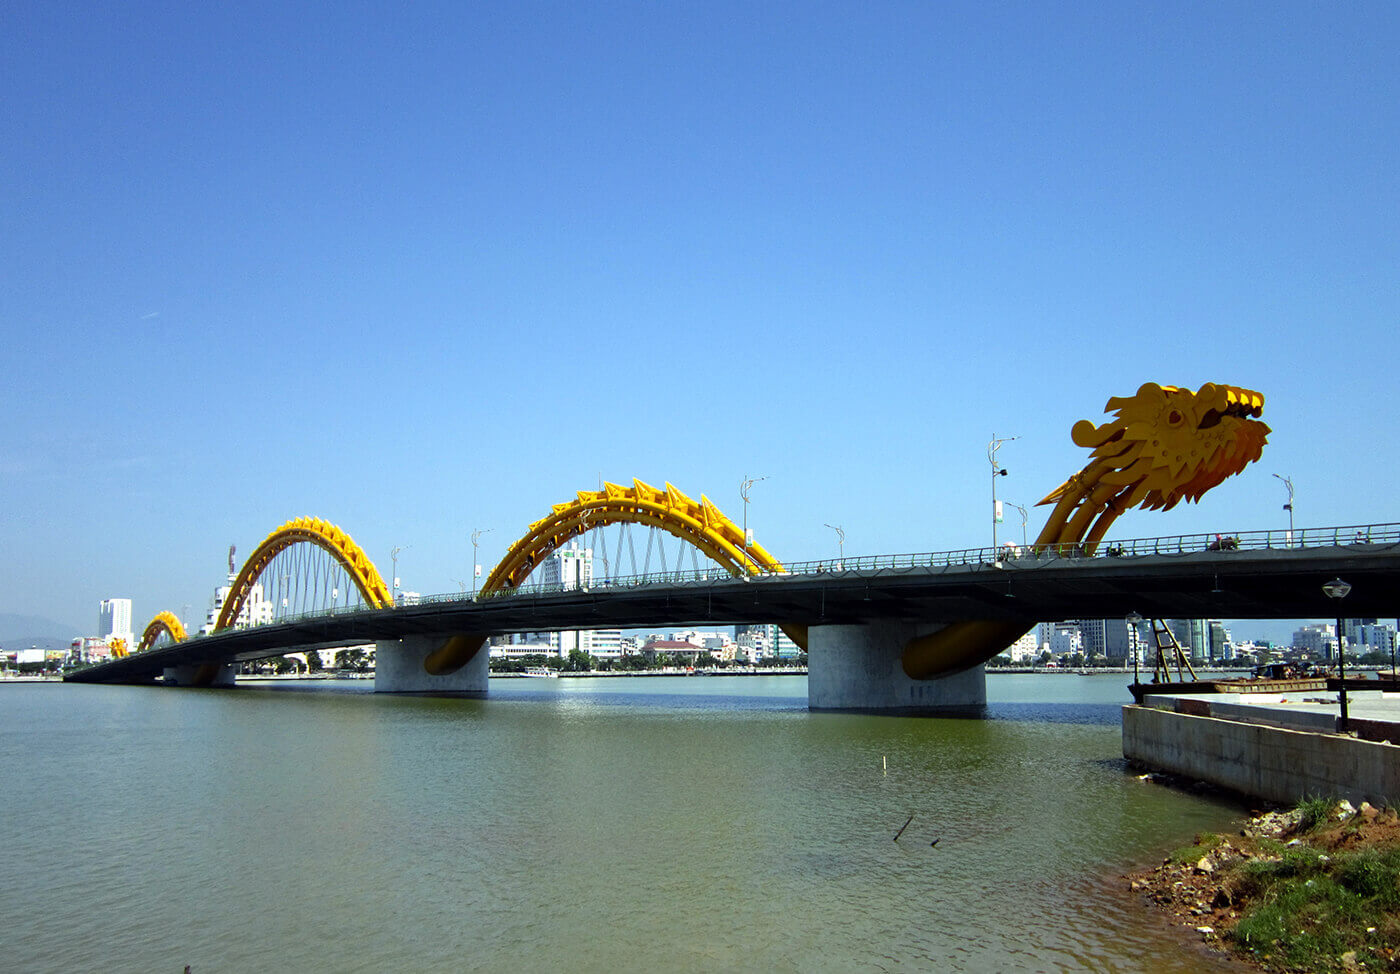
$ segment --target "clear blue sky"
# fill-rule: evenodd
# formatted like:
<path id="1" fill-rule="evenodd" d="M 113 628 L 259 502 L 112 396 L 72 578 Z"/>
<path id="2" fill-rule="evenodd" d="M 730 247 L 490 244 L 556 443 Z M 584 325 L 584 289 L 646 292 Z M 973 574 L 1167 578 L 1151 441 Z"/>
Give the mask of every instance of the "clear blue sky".
<path id="1" fill-rule="evenodd" d="M 830 522 L 845 527 L 848 554 L 957 548 L 989 543 L 987 440 L 1008 433 L 1002 496 L 1030 506 L 1085 461 L 1068 430 L 1143 382 L 1241 384 L 1264 392 L 1273 435 L 1263 460 L 1192 507 L 1122 517 L 1115 537 L 1275 528 L 1287 523 L 1277 472 L 1294 477 L 1300 525 L 1398 521 L 1395 375 L 1400 317 L 1399 8 L 1396 4 L 679 3 L 339 4 L 57 4 L 14 0 L 0 8 L 0 323 L 6 347 L 0 434 L 0 611 L 42 615 L 91 630 L 101 597 L 129 596 L 142 623 L 160 609 L 205 608 L 231 542 L 245 553 L 284 519 L 311 513 L 341 524 L 382 564 L 398 544 L 405 587 L 438 593 L 467 575 L 472 528 L 491 528 L 481 552 L 488 565 L 548 507 L 599 480 L 671 482 L 738 515 L 740 478 L 760 474 L 749 516 L 759 540 L 787 560 L 835 554 Z"/>

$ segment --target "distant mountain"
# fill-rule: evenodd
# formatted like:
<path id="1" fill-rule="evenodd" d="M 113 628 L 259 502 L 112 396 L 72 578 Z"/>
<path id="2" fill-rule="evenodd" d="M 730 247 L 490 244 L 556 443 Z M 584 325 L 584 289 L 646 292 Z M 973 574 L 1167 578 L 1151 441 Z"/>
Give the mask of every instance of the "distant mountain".
<path id="1" fill-rule="evenodd" d="M 68 649 L 72 639 L 83 633 L 79 628 L 42 617 L 5 613 L 0 613 L 0 646 L 10 650 L 35 646 L 48 649 Z"/>

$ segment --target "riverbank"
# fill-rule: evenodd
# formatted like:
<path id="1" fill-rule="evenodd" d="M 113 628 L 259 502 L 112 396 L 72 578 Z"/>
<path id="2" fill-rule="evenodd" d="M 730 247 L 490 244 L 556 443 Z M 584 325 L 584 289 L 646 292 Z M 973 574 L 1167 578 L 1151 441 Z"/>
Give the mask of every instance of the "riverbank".
<path id="1" fill-rule="evenodd" d="M 1195 931 L 1210 947 L 1248 961 L 1265 971 L 1400 971 L 1400 815 L 1397 810 L 1314 798 L 1291 810 L 1257 813 L 1235 834 L 1201 833 L 1192 844 L 1169 855 L 1158 867 L 1128 876 L 1131 888 L 1155 908 L 1169 912 L 1177 924 Z"/>

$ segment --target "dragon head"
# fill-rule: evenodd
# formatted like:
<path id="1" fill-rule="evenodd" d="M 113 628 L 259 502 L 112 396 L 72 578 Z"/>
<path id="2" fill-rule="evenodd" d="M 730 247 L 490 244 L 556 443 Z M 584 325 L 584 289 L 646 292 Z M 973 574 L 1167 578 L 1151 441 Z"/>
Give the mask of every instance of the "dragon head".
<path id="1" fill-rule="evenodd" d="M 1070 431 L 1076 445 L 1094 449 L 1089 469 L 1103 469 L 1099 483 L 1131 489 L 1122 499 L 1121 508 L 1170 509 L 1182 500 L 1196 501 L 1206 492 L 1260 457 L 1270 428 L 1255 418 L 1262 414 L 1264 399 L 1260 393 L 1238 387 L 1206 383 L 1193 393 L 1189 389 L 1146 383 L 1133 396 L 1109 398 L 1104 410 L 1115 415 L 1101 426 L 1082 419 Z M 1066 491 L 1068 482 L 1041 502 L 1056 502 Z"/>
<path id="2" fill-rule="evenodd" d="M 1270 429 L 1256 418 L 1262 414 L 1263 396 L 1248 389 L 1208 383 L 1195 391 L 1147 382 L 1131 397 L 1111 397 L 1104 410 L 1115 415 L 1102 425 L 1080 420 L 1071 430 L 1075 444 L 1094 450 L 1089 463 L 1041 502 L 1057 504 L 1035 544 L 1034 551 L 1093 553 L 1115 518 L 1129 508 L 1169 509 L 1184 499 L 1192 501 L 1260 457 Z M 999 653 L 1026 631 L 1027 622 L 976 619 L 959 622 L 907 642 L 902 658 L 903 671 L 915 681 L 962 671 Z"/>

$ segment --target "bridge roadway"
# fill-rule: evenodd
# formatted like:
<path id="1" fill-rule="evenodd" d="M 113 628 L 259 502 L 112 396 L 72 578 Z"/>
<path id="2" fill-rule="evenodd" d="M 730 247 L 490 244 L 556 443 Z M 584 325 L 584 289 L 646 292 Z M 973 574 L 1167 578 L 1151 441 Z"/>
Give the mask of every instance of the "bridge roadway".
<path id="1" fill-rule="evenodd" d="M 778 622 L 820 627 L 897 623 L 932 628 L 963 619 L 1015 620 L 1027 624 L 1060 619 L 1120 617 L 1135 611 L 1148 618 L 1328 618 L 1393 617 L 1400 613 L 1400 544 L 1356 544 L 1291 549 L 1240 550 L 1082 558 L 1040 555 L 982 564 L 819 571 L 738 579 L 728 577 L 634 586 L 612 585 L 561 591 L 525 590 L 481 600 L 439 597 L 414 605 L 329 614 L 195 638 L 94 666 L 68 676 L 70 682 L 149 682 L 168 668 L 259 659 L 295 651 L 452 634 Z M 1354 587 L 1340 607 L 1323 594 L 1321 583 L 1339 575 Z"/>

